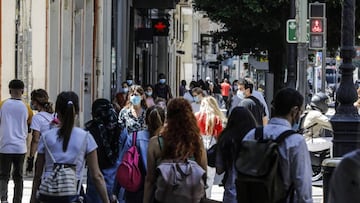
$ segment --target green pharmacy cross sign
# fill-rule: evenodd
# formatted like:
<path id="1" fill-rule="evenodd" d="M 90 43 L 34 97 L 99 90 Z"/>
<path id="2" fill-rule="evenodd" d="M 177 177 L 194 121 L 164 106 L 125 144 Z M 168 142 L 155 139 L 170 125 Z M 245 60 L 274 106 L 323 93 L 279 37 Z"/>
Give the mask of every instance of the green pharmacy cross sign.
<path id="1" fill-rule="evenodd" d="M 286 23 L 286 39 L 288 43 L 298 43 L 296 35 L 297 29 L 297 24 L 295 19 L 288 19 Z M 306 39 L 307 37 L 307 42 L 309 42 L 309 35 L 310 31 L 309 20 L 307 20 L 307 32 Z"/>

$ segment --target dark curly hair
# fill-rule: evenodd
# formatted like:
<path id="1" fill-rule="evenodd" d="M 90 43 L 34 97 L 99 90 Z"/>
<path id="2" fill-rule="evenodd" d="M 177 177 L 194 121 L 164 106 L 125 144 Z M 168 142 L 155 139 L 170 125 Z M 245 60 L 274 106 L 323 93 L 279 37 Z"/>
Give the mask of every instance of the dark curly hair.
<path id="1" fill-rule="evenodd" d="M 195 157 L 196 162 L 201 159 L 201 150 L 200 150 L 202 143 L 200 135 L 200 131 L 198 127 L 196 119 L 192 111 L 191 105 L 188 101 L 183 98 L 176 98 L 170 100 L 167 106 L 166 123 L 161 134 L 164 138 L 164 142 L 163 159 L 175 159 L 184 160 L 190 157 Z"/>

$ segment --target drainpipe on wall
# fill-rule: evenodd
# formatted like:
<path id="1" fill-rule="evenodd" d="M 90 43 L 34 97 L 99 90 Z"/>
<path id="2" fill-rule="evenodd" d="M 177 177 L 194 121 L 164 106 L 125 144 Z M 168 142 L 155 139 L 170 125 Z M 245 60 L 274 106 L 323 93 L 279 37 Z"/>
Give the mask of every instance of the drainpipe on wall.
<path id="1" fill-rule="evenodd" d="M 15 78 L 18 78 L 18 55 L 19 43 L 18 39 L 19 35 L 18 32 L 19 34 L 20 18 L 20 0 L 17 0 L 16 4 L 16 8 L 15 15 L 16 15 L 15 20 L 15 60 Z"/>

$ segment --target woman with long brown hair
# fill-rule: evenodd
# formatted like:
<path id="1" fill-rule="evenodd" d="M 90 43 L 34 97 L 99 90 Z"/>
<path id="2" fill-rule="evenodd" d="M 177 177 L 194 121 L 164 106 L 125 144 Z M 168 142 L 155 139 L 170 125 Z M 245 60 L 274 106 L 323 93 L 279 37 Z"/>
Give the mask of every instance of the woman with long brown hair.
<path id="1" fill-rule="evenodd" d="M 158 135 L 164 123 L 165 119 L 165 110 L 161 107 L 157 105 L 156 105 L 149 107 L 146 111 L 146 125 L 147 123 L 150 138 L 156 135 Z"/>
<path id="2" fill-rule="evenodd" d="M 160 161 L 165 159 L 176 160 L 194 159 L 205 171 L 207 166 L 206 152 L 202 143 L 200 135 L 200 131 L 197 125 L 197 122 L 188 101 L 183 98 L 176 98 L 169 101 L 167 108 L 166 122 L 163 129 L 161 130 L 160 134 L 151 138 L 149 143 L 147 157 L 147 173 L 145 181 L 145 189 L 143 202 L 146 203 L 151 202 L 155 190 L 154 186 L 156 182 L 156 168 Z M 160 143 L 164 143 L 161 146 Z"/>

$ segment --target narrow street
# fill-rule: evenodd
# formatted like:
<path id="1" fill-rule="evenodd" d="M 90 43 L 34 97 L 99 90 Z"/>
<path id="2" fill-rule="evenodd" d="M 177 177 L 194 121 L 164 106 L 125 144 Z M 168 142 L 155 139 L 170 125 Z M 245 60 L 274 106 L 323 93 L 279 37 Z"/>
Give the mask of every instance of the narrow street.
<path id="1" fill-rule="evenodd" d="M 32 178 L 28 177 L 26 177 L 24 181 L 24 186 L 23 201 L 21 202 L 26 203 L 28 203 L 30 201 L 32 186 Z M 323 201 L 323 192 L 322 187 L 314 186 L 312 187 L 313 197 L 314 203 L 322 203 Z M 212 195 L 212 199 L 218 200 L 220 201 L 222 200 L 224 188 L 217 185 L 215 185 L 214 187 L 213 185 Z M 13 183 L 11 179 L 9 183 L 8 191 L 9 199 L 8 197 L 9 203 L 12 203 L 13 193 Z"/>

